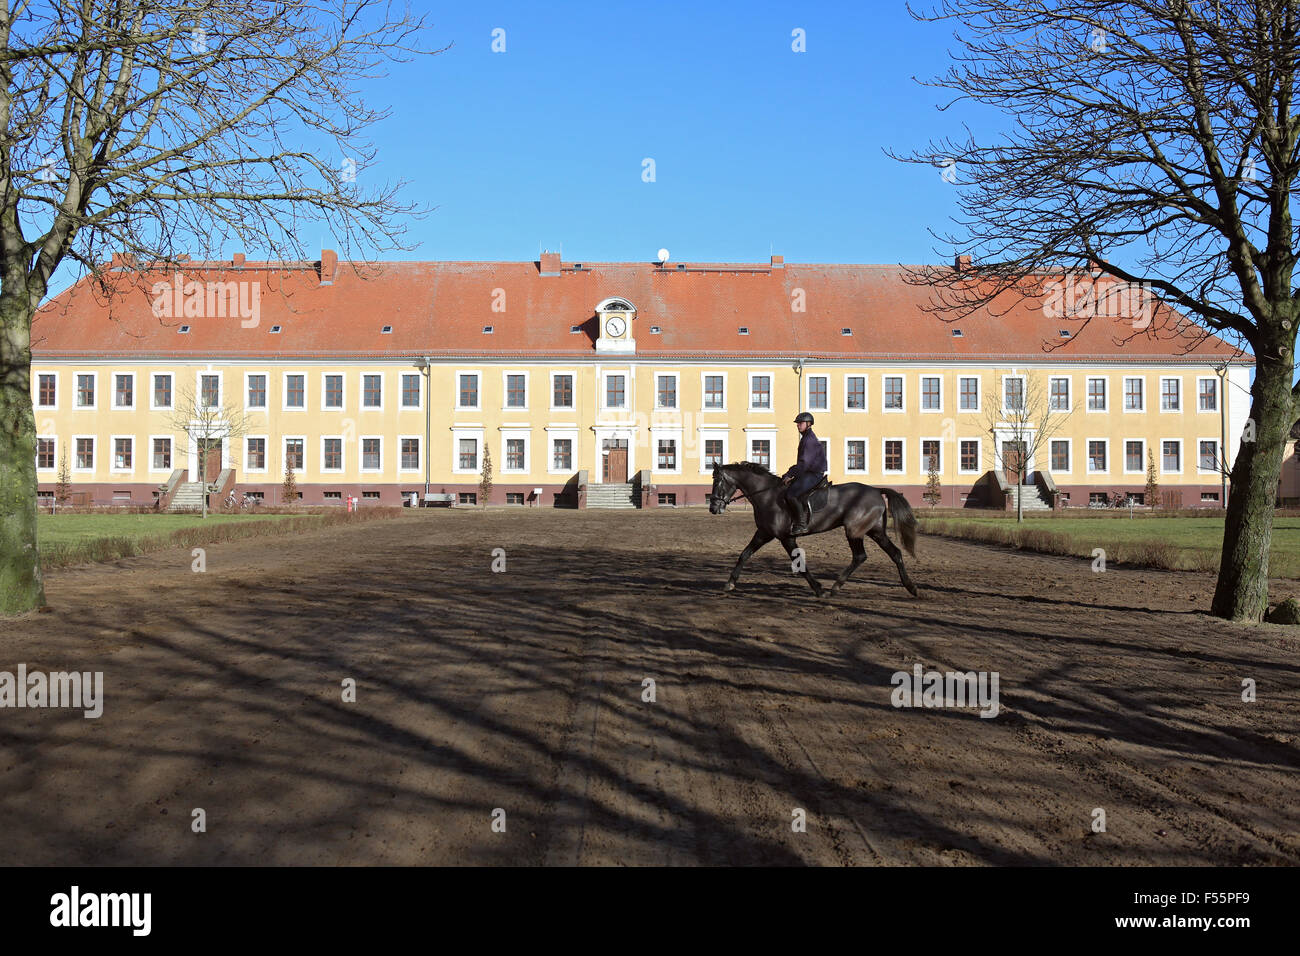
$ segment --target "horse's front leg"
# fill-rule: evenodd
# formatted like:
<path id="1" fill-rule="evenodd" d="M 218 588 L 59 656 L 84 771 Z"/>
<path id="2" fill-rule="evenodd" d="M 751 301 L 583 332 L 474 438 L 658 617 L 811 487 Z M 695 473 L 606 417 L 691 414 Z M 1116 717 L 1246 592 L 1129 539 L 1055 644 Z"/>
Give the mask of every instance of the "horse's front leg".
<path id="1" fill-rule="evenodd" d="M 756 531 L 750 542 L 740 555 L 724 587 L 725 592 L 734 590 L 738 579 L 745 564 L 753 554 L 771 540 L 773 536 L 760 531 Z"/>
<path id="2" fill-rule="evenodd" d="M 807 569 L 806 556 L 803 564 L 804 568 L 802 574 L 817 597 L 821 597 L 823 593 L 823 587 L 811 574 Z M 793 560 L 794 556 L 793 553 L 796 547 L 796 540 L 792 537 L 782 537 L 781 542 Z"/>

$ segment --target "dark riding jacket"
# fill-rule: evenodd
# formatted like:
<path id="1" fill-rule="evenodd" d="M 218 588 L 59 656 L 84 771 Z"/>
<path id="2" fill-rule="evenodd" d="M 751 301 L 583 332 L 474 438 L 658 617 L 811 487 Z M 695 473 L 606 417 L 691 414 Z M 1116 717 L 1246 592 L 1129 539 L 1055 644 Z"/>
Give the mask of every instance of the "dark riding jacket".
<path id="1" fill-rule="evenodd" d="M 827 469 L 827 463 L 825 451 L 811 427 L 801 436 L 798 451 L 798 461 L 782 477 L 792 477 L 797 479 L 809 476 L 820 478 Z"/>

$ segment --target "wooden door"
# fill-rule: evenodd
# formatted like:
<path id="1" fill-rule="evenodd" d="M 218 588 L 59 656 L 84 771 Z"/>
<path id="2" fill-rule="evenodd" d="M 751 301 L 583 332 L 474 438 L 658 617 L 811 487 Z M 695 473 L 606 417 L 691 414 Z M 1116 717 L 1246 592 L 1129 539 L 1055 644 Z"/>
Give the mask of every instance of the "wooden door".
<path id="1" fill-rule="evenodd" d="M 619 440 L 612 443 L 605 456 L 605 473 L 603 479 L 605 483 L 626 483 L 628 468 L 628 449 L 625 441 Z"/>
<path id="2" fill-rule="evenodd" d="M 203 481 L 208 482 L 214 482 L 219 476 L 222 466 L 222 440 L 217 440 L 207 449 Z"/>
<path id="3" fill-rule="evenodd" d="M 1022 484 L 1026 476 L 1025 471 L 1026 458 L 1023 441 L 1004 441 L 1002 455 L 1004 471 L 1009 484 Z"/>

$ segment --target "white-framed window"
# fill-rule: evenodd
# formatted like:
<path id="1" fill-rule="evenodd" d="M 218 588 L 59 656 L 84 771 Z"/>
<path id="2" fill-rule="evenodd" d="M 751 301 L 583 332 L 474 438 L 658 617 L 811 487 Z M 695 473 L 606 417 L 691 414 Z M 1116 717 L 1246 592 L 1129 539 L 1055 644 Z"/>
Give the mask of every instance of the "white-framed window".
<path id="1" fill-rule="evenodd" d="M 976 376 L 960 376 L 958 380 L 959 396 L 959 411 L 980 411 L 980 378 Z"/>
<path id="2" fill-rule="evenodd" d="M 867 376 L 862 374 L 851 374 L 845 376 L 845 412 L 864 412 L 868 411 L 867 392 Z"/>
<path id="3" fill-rule="evenodd" d="M 506 474 L 523 474 L 531 471 L 530 452 L 530 429 L 503 429 L 501 433 L 501 473 Z"/>
<path id="4" fill-rule="evenodd" d="M 223 373 L 219 371 L 198 371 L 196 375 L 196 399 L 200 407 L 209 408 L 218 408 L 222 406 L 224 393 L 223 386 Z"/>
<path id="5" fill-rule="evenodd" d="M 345 407 L 345 378 L 343 373 L 338 371 L 321 372 L 321 409 L 327 411 L 342 411 Z"/>
<path id="6" fill-rule="evenodd" d="M 344 441 L 342 436 L 321 436 L 321 471 L 335 473 L 344 471 Z"/>
<path id="7" fill-rule="evenodd" d="M 547 448 L 548 474 L 571 474 L 576 470 L 578 435 L 577 429 L 547 429 Z"/>
<path id="8" fill-rule="evenodd" d="M 1108 408 L 1108 379 L 1103 376 L 1093 376 L 1087 378 L 1087 395 L 1086 412 L 1106 412 Z"/>
<path id="9" fill-rule="evenodd" d="M 1161 472 L 1167 474 L 1181 474 L 1183 470 L 1183 440 L 1179 438 L 1161 439 Z"/>
<path id="10" fill-rule="evenodd" d="M 288 411 L 305 411 L 307 399 L 307 378 L 305 372 L 288 372 L 283 375 L 283 410 Z"/>
<path id="11" fill-rule="evenodd" d="M 398 469 L 400 473 L 417 473 L 421 471 L 422 465 L 422 436 L 398 435 L 397 439 Z"/>
<path id="12" fill-rule="evenodd" d="M 1219 442 L 1217 438 L 1203 438 L 1198 440 L 1198 457 L 1197 468 L 1198 474 L 1205 474 L 1209 473 L 1218 474 L 1220 470 Z"/>
<path id="13" fill-rule="evenodd" d="M 268 409 L 269 375 L 266 371 L 244 372 L 244 410 L 264 410 Z"/>
<path id="14" fill-rule="evenodd" d="M 1145 439 L 1124 439 L 1124 466 L 1123 470 L 1125 474 L 1146 474 L 1146 456 Z"/>
<path id="15" fill-rule="evenodd" d="M 1072 411 L 1071 398 L 1071 380 L 1069 376 L 1050 376 L 1049 381 L 1049 410 L 1055 412 L 1068 412 Z"/>
<path id="16" fill-rule="evenodd" d="M 56 472 L 58 467 L 57 454 L 57 436 L 37 435 L 36 440 L 36 455 L 35 464 L 37 472 Z"/>
<path id="17" fill-rule="evenodd" d="M 656 372 L 655 377 L 655 409 L 677 409 L 679 405 L 679 373 L 673 372 Z"/>
<path id="18" fill-rule="evenodd" d="M 823 410 L 828 410 L 830 406 L 829 381 L 829 376 L 820 374 L 811 375 L 807 377 L 805 409 L 812 411 Z"/>
<path id="19" fill-rule="evenodd" d="M 1215 376 L 1197 376 L 1197 411 L 1202 412 L 1219 412 L 1218 395 L 1218 390 L 1219 379 Z"/>
<path id="20" fill-rule="evenodd" d="M 370 474 L 381 473 L 384 469 L 383 460 L 383 437 L 376 435 L 359 436 L 360 462 L 360 472 Z"/>
<path id="21" fill-rule="evenodd" d="M 1137 376 L 1125 376 L 1123 380 L 1124 388 L 1123 411 L 1127 413 L 1132 412 L 1141 412 L 1145 410 L 1145 379 Z"/>
<path id="22" fill-rule="evenodd" d="M 266 474 L 269 470 L 269 436 L 263 435 L 246 435 L 244 442 L 244 452 L 243 471 L 247 474 Z"/>
<path id="23" fill-rule="evenodd" d="M 550 372 L 550 411 L 573 411 L 576 407 L 576 373 L 572 370 L 560 370 Z"/>
<path id="24" fill-rule="evenodd" d="M 112 455 L 110 471 L 114 473 L 125 474 L 133 473 L 135 469 L 134 448 L 134 440 L 133 436 L 114 435 L 110 437 Z"/>
<path id="25" fill-rule="evenodd" d="M 452 429 L 452 471 L 456 474 L 477 474 L 481 473 L 484 432 L 482 428 Z"/>
<path id="26" fill-rule="evenodd" d="M 666 432 L 655 430 L 652 434 L 652 439 L 654 455 L 652 461 L 652 469 L 654 473 L 665 474 L 681 474 L 681 440 L 679 432 Z"/>
<path id="27" fill-rule="evenodd" d="M 153 472 L 168 473 L 173 469 L 173 457 L 174 441 L 172 436 L 150 435 L 149 440 L 149 453 L 148 470 Z"/>
<path id="28" fill-rule="evenodd" d="M 151 373 L 150 410 L 169 410 L 174 408 L 174 379 L 172 373 Z"/>
<path id="29" fill-rule="evenodd" d="M 1104 438 L 1088 438 L 1087 443 L 1087 474 L 1104 474 L 1109 472 L 1109 440 Z"/>
<path id="30" fill-rule="evenodd" d="M 305 436 L 298 435 L 296 436 L 283 436 L 282 445 L 283 453 L 281 473 L 291 467 L 297 476 L 305 470 L 306 461 L 305 456 L 306 443 Z"/>
<path id="31" fill-rule="evenodd" d="M 57 409 L 59 390 L 58 384 L 59 372 L 55 371 L 38 372 L 35 377 L 35 386 L 33 398 L 35 407 L 39 409 Z"/>
<path id="32" fill-rule="evenodd" d="M 712 473 L 713 463 L 726 464 L 731 460 L 728 456 L 729 430 L 725 428 L 699 428 L 699 442 L 698 446 L 700 459 L 699 474 Z"/>
<path id="33" fill-rule="evenodd" d="M 624 409 L 628 407 L 628 375 L 624 372 L 603 372 L 602 409 Z"/>
<path id="34" fill-rule="evenodd" d="M 881 458 L 882 466 L 882 472 L 886 474 L 901 474 L 905 473 L 906 447 L 906 439 L 899 437 L 893 438 L 882 438 L 882 454 Z"/>
<path id="35" fill-rule="evenodd" d="M 400 377 L 400 386 L 401 390 L 400 403 L 401 409 L 411 409 L 418 410 L 423 408 L 423 402 L 422 373 L 402 373 Z"/>
<path id="36" fill-rule="evenodd" d="M 869 440 L 865 437 L 851 437 L 845 439 L 844 472 L 851 474 L 866 474 L 868 470 L 868 448 Z"/>
<path id="37" fill-rule="evenodd" d="M 1025 411 L 1026 393 L 1026 375 L 1001 375 L 1002 389 L 1001 387 L 1002 403 L 1001 410 L 1004 415 L 1014 413 L 1021 414 Z"/>
<path id="38" fill-rule="evenodd" d="M 773 407 L 772 384 L 773 378 L 771 374 L 767 372 L 749 373 L 749 411 L 771 411 Z"/>
<path id="39" fill-rule="evenodd" d="M 482 377 L 479 369 L 462 369 L 456 371 L 456 403 L 455 407 L 459 410 L 481 410 L 482 405 L 481 396 L 481 385 Z"/>
<path id="40" fill-rule="evenodd" d="M 935 471 L 943 474 L 943 458 L 942 439 L 935 437 L 921 437 L 919 441 L 920 456 L 919 461 L 919 475 L 928 475 L 932 465 Z"/>
<path id="41" fill-rule="evenodd" d="M 747 436 L 747 440 L 749 448 L 747 459 L 771 471 L 775 444 L 775 433 L 759 433 Z"/>
<path id="42" fill-rule="evenodd" d="M 885 412 L 902 413 L 905 409 L 905 396 L 903 376 L 895 375 L 887 375 L 882 377 L 882 407 Z"/>
<path id="43" fill-rule="evenodd" d="M 361 377 L 361 399 L 360 406 L 362 411 L 381 411 L 384 407 L 384 375 L 380 373 L 363 373 Z"/>
<path id="44" fill-rule="evenodd" d="M 701 373 L 701 394 L 702 410 L 707 411 L 727 411 L 727 372 L 721 372 L 713 371 Z"/>
<path id="45" fill-rule="evenodd" d="M 1049 458 L 1049 470 L 1054 473 L 1068 474 L 1072 472 L 1072 439 L 1066 438 L 1055 438 L 1050 441 Z"/>
<path id="46" fill-rule="evenodd" d="M 1181 391 L 1182 378 L 1175 376 L 1161 376 L 1160 381 L 1160 412 L 1182 412 Z"/>
<path id="47" fill-rule="evenodd" d="M 93 473 L 95 469 L 95 436 L 75 435 L 72 438 L 72 450 L 71 471 L 75 473 Z"/>
<path id="48" fill-rule="evenodd" d="M 982 450 L 982 439 L 976 438 L 959 438 L 958 443 L 958 474 L 977 474 L 981 472 Z"/>
<path id="49" fill-rule="evenodd" d="M 529 406 L 529 372 L 525 370 L 503 370 L 502 375 L 502 386 L 503 394 L 502 411 L 508 411 L 528 410 Z"/>
<path id="50" fill-rule="evenodd" d="M 921 398 L 921 411 L 926 412 L 943 412 L 942 380 L 940 376 L 933 376 L 925 375 L 920 378 Z"/>
<path id="51" fill-rule="evenodd" d="M 97 408 L 97 373 L 92 371 L 76 371 L 74 375 L 75 386 L 74 407 L 80 409 L 88 409 L 93 410 Z"/>

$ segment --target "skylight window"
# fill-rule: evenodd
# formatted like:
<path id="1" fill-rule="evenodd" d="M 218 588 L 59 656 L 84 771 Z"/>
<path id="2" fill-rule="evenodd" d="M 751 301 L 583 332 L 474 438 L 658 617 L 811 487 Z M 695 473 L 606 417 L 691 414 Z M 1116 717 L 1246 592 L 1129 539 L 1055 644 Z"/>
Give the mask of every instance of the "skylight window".
<path id="1" fill-rule="evenodd" d="M 269 332 L 273 334 L 277 334 L 281 332 L 282 327 L 279 324 L 271 326 Z"/>
<path id="2" fill-rule="evenodd" d="M 650 334 L 661 334 L 661 327 L 653 324 L 650 328 Z"/>
<path id="3" fill-rule="evenodd" d="M 492 334 L 494 331 L 494 327 L 490 325 L 483 327 L 483 334 Z"/>
<path id="4" fill-rule="evenodd" d="M 851 336 L 852 332 L 851 328 L 845 327 L 846 328 L 841 328 L 840 333 L 843 336 Z"/>
<path id="5" fill-rule="evenodd" d="M 1070 330 L 1064 329 L 1059 330 L 1059 336 L 1063 338 L 1070 338 L 1072 334 Z"/>
<path id="6" fill-rule="evenodd" d="M 390 334 L 394 328 L 391 325 L 384 325 L 381 330 L 381 334 Z"/>
<path id="7" fill-rule="evenodd" d="M 570 333 L 578 333 L 581 331 L 581 327 L 578 325 L 571 325 Z"/>
<path id="8" fill-rule="evenodd" d="M 190 325 L 181 325 L 178 329 L 178 334 L 186 334 L 190 332 Z"/>
<path id="9" fill-rule="evenodd" d="M 738 327 L 738 334 L 743 335 L 749 335 L 749 328 L 744 326 Z"/>
<path id="10" fill-rule="evenodd" d="M 952 329 L 952 337 L 962 337 L 964 332 L 960 329 Z"/>

